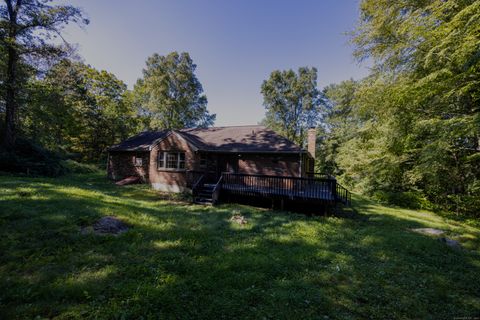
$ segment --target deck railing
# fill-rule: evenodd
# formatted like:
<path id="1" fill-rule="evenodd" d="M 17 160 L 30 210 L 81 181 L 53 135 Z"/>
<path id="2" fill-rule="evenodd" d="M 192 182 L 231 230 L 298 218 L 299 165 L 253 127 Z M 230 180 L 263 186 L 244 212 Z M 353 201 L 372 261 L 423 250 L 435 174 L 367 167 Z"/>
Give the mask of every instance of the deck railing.
<path id="1" fill-rule="evenodd" d="M 206 176 L 202 175 L 197 178 L 197 179 L 192 185 L 191 190 L 192 188 L 192 194 L 194 200 L 198 195 L 199 189 L 199 187 L 203 185 L 205 178 L 205 177 Z"/>
<path id="2" fill-rule="evenodd" d="M 349 205 L 351 204 L 351 193 L 345 188 L 341 185 L 337 183 L 336 182 L 335 195 L 336 199 L 344 204 Z"/>
<path id="3" fill-rule="evenodd" d="M 248 196 L 259 196 L 306 200 L 320 200 L 330 202 L 334 202 L 338 200 L 347 202 L 348 196 L 348 191 L 342 187 L 339 188 L 335 179 L 319 178 L 305 178 L 285 176 L 256 175 L 233 173 L 222 173 L 223 183 L 222 188 L 235 195 Z"/>
<path id="4" fill-rule="evenodd" d="M 215 204 L 219 201 L 221 189 L 222 189 L 223 181 L 223 175 L 222 175 L 216 184 L 212 192 L 212 200 L 213 204 Z"/>
<path id="5" fill-rule="evenodd" d="M 341 202 L 347 205 L 351 203 L 351 195 L 349 191 L 341 185 L 333 177 L 308 177 L 304 178 L 288 176 L 278 176 L 251 174 L 230 173 L 224 172 L 216 182 L 212 195 L 212 200 L 217 203 L 221 194 L 226 193 L 238 196 L 265 197 L 272 198 L 298 200 L 315 200 L 332 203 L 337 202 Z M 187 171 L 187 177 L 188 183 L 192 190 L 194 197 L 198 192 L 199 188 L 210 181 L 208 173 L 197 171 Z"/>

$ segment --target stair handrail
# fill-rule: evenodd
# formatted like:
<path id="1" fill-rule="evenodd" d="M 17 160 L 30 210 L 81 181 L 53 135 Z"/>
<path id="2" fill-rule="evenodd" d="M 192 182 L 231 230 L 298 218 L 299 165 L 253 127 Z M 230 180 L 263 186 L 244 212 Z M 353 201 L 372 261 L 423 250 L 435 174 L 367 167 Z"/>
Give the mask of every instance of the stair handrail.
<path id="1" fill-rule="evenodd" d="M 193 186 L 201 177 L 204 173 L 204 171 L 192 170 L 188 170 L 186 171 L 187 181 L 187 186 L 194 188 L 193 187 Z"/>
<path id="2" fill-rule="evenodd" d="M 212 203 L 214 204 L 218 202 L 219 197 L 221 188 L 223 181 L 223 174 L 222 174 L 214 187 L 214 188 L 212 192 Z"/>
<path id="3" fill-rule="evenodd" d="M 205 175 L 201 175 L 197 180 L 192 186 L 192 194 L 194 198 L 195 198 L 198 188 L 199 185 L 202 184 L 203 181 L 205 177 Z"/>
<path id="4" fill-rule="evenodd" d="M 342 202 L 346 205 L 350 205 L 351 203 L 351 193 L 344 187 L 338 183 L 336 185 L 336 192 L 335 196 Z"/>

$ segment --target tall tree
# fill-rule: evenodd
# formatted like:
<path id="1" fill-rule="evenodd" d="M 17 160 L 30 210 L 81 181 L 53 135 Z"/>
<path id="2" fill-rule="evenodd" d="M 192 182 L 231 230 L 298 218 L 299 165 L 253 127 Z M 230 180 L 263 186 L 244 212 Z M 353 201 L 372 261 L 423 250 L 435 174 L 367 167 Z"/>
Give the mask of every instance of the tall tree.
<path id="1" fill-rule="evenodd" d="M 28 107 L 21 118 L 27 134 L 46 147 L 57 151 L 72 152 L 78 154 L 85 160 L 98 160 L 104 153 L 107 147 L 124 139 L 136 131 L 137 120 L 130 93 L 127 89 L 126 85 L 112 74 L 105 71 L 100 71 L 82 63 L 65 60 L 52 67 L 44 78 L 30 83 L 32 93 L 27 105 Z"/>
<path id="2" fill-rule="evenodd" d="M 182 53 L 172 52 L 166 56 L 162 56 L 155 54 L 148 58 L 146 62 L 146 67 L 143 71 L 143 78 L 139 79 L 135 87 L 135 94 L 142 107 L 142 115 L 148 118 L 149 128 L 165 128 L 176 129 L 186 127 L 204 127 L 213 125 L 216 115 L 210 114 L 207 108 L 207 99 L 203 92 L 203 88 L 195 73 L 196 66 L 187 52 Z"/>
<path id="3" fill-rule="evenodd" d="M 367 117 L 358 136 L 346 142 L 344 150 L 348 149 L 355 161 L 351 160 L 345 170 L 358 173 L 358 182 L 369 189 L 381 189 L 391 191 L 419 191 L 444 208 L 473 213 L 480 203 L 480 85 L 480 2 L 472 0 L 437 0 L 415 1 L 362 0 L 361 5 L 361 20 L 353 38 L 356 48 L 356 54 L 360 59 L 369 58 L 373 61 L 373 75 L 361 86 L 356 95 L 357 111 Z"/>
<path id="4" fill-rule="evenodd" d="M 343 172 L 337 163 L 339 149 L 350 139 L 356 136 L 358 130 L 362 123 L 361 119 L 356 111 L 355 99 L 355 95 L 360 83 L 351 79 L 340 83 L 327 86 L 323 91 L 326 99 L 326 115 L 322 123 L 324 131 L 319 138 L 319 142 L 316 147 L 320 149 L 317 153 L 319 156 L 317 160 L 318 171 L 337 176 L 342 174 Z"/>
<path id="5" fill-rule="evenodd" d="M 19 68 L 23 64 L 33 67 L 39 67 L 47 61 L 64 56 L 68 51 L 68 47 L 64 45 L 57 45 L 51 40 L 61 36 L 60 32 L 64 26 L 70 22 L 81 24 L 87 24 L 88 20 L 84 18 L 80 9 L 69 5 L 50 5 L 51 0 L 5 0 L 3 5 L 0 5 L 0 44 L 6 55 L 6 68 L 4 84 L 5 88 L 5 125 L 3 141 L 4 145 L 8 147 L 14 145 L 16 136 L 19 102 L 19 95 L 24 86 L 25 80 L 19 76 Z"/>
<path id="6" fill-rule="evenodd" d="M 1 45 L 0 48 L 0 118 L 4 120 L 5 110 L 5 85 L 6 59 L 6 54 L 4 49 Z M 0 135 L 3 131 L 3 125 L 4 125 L 1 120 L 0 123 Z"/>
<path id="7" fill-rule="evenodd" d="M 323 114 L 323 96 L 317 87 L 317 68 L 301 67 L 296 74 L 293 70 L 279 71 L 273 71 L 268 80 L 264 81 L 261 87 L 261 92 L 263 95 L 263 104 L 266 109 L 266 116 L 264 120 L 264 124 L 297 143 L 303 145 L 306 138 L 307 128 L 316 127 Z"/>

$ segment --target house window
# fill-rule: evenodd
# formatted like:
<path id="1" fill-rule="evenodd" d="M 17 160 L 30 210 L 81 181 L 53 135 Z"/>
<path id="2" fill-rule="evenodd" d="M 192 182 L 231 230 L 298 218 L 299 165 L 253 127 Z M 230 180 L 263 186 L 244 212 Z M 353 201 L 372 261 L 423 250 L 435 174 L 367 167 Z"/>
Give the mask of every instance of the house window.
<path id="1" fill-rule="evenodd" d="M 143 164 L 143 159 L 140 157 L 134 157 L 134 163 L 136 167 L 141 167 Z"/>
<path id="2" fill-rule="evenodd" d="M 183 152 L 159 152 L 158 155 L 158 169 L 177 170 L 184 170 L 185 168 L 185 153 Z"/>
<path id="3" fill-rule="evenodd" d="M 206 168 L 207 166 L 207 155 L 205 153 L 201 153 L 200 156 L 200 168 Z"/>
<path id="4" fill-rule="evenodd" d="M 179 163 L 178 168 L 181 169 L 185 169 L 185 153 L 178 153 L 179 155 Z"/>
<path id="5" fill-rule="evenodd" d="M 166 168 L 170 169 L 174 169 L 178 168 L 178 153 L 165 153 L 166 155 Z"/>
<path id="6" fill-rule="evenodd" d="M 165 153 L 163 152 L 159 152 L 158 155 L 158 160 L 157 162 L 158 168 L 165 168 L 165 163 L 164 159 L 165 157 Z"/>

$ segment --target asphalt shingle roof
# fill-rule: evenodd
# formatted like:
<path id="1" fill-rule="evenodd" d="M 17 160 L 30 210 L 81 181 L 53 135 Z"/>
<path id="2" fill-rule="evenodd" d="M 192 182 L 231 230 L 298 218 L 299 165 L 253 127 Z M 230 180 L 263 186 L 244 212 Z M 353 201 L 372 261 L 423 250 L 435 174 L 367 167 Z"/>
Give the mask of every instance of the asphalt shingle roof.
<path id="1" fill-rule="evenodd" d="M 217 152 L 248 152 L 257 153 L 272 152 L 293 153 L 303 152 L 304 150 L 294 143 L 286 138 L 263 126 L 256 125 L 254 126 L 239 126 L 202 128 L 175 130 L 175 132 L 181 136 L 198 149 L 202 151 Z M 120 143 L 108 149 L 111 151 L 148 151 L 153 144 L 167 136 L 170 131 L 168 130 L 161 131 L 143 132 Z"/>
<path id="2" fill-rule="evenodd" d="M 188 129 L 180 130 L 179 133 L 199 149 L 204 151 L 227 152 L 301 152 L 302 150 L 298 145 L 271 130 L 261 126 L 234 126 L 230 127 L 218 127 L 206 128 Z"/>
<path id="3" fill-rule="evenodd" d="M 152 144 L 153 144 L 158 140 L 160 140 L 167 136 L 170 130 L 163 130 L 161 131 L 150 131 L 142 132 L 134 136 L 129 138 L 118 144 L 109 147 L 108 151 L 149 151 Z"/>

